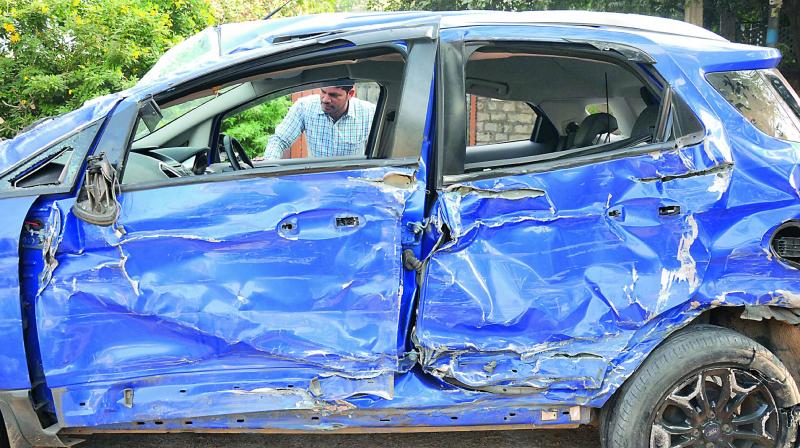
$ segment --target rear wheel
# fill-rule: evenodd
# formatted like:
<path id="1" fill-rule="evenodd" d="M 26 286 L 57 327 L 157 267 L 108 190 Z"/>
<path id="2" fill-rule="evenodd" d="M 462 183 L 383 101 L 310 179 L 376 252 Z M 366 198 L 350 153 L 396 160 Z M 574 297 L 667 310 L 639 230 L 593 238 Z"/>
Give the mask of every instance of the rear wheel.
<path id="1" fill-rule="evenodd" d="M 690 328 L 670 338 L 650 355 L 643 365 L 625 384 L 604 412 L 602 436 L 606 448 L 672 448 L 683 447 L 768 448 L 788 446 L 792 433 L 788 427 L 788 413 L 783 409 L 798 402 L 797 386 L 785 367 L 771 352 L 751 339 L 726 328 L 703 325 Z"/>

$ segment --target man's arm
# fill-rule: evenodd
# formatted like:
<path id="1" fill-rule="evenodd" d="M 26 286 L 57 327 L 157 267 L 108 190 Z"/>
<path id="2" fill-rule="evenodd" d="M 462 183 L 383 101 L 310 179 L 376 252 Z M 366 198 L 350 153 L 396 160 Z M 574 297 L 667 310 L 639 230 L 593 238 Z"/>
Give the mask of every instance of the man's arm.
<path id="1" fill-rule="evenodd" d="M 286 151 L 305 129 L 304 123 L 302 102 L 298 101 L 290 107 L 289 111 L 282 121 L 276 128 L 275 133 L 271 136 L 265 149 L 264 156 L 265 159 L 278 159 L 282 158 L 284 152 Z"/>

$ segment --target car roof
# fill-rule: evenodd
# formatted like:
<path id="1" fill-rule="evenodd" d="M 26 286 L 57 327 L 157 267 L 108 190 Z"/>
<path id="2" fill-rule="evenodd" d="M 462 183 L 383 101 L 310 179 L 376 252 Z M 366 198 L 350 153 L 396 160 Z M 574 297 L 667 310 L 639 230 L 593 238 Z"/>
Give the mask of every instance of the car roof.
<path id="1" fill-rule="evenodd" d="M 281 30 L 283 36 L 293 33 L 300 35 L 312 33 L 316 30 L 342 29 L 367 24 L 389 24 L 402 22 L 412 18 L 433 17 L 441 17 L 441 28 L 451 28 L 487 24 L 548 24 L 574 26 L 585 26 L 621 29 L 651 33 L 661 33 L 695 38 L 728 41 L 722 37 L 701 27 L 677 20 L 636 14 L 573 10 L 533 11 L 510 12 L 505 11 L 467 10 L 469 11 L 415 12 L 379 12 L 335 13 L 305 16 L 305 20 L 292 18 L 291 25 Z"/>
<path id="2" fill-rule="evenodd" d="M 643 38 L 650 42 L 677 47 L 685 47 L 692 51 L 735 52 L 744 53 L 753 51 L 756 47 L 733 43 L 706 29 L 681 21 L 644 15 L 587 11 L 534 11 L 516 12 L 475 10 L 434 12 L 427 11 L 330 13 L 220 25 L 208 28 L 178 45 L 166 53 L 142 79 L 140 84 L 151 84 L 171 78 L 180 72 L 204 72 L 225 66 L 249 53 L 270 52 L 286 45 L 320 36 L 362 30 L 392 29 L 425 22 L 433 24 L 442 29 L 487 25 L 531 25 L 579 27 L 585 31 L 620 32 L 620 37 Z M 206 39 L 205 54 L 199 54 L 197 45 L 186 53 L 191 55 L 191 64 L 181 63 L 179 53 L 204 34 Z M 750 58 L 763 56 L 751 54 Z"/>
<path id="3" fill-rule="evenodd" d="M 480 11 L 448 12 L 443 15 L 442 28 L 490 24 L 543 24 L 592 27 L 596 28 L 619 29 L 635 32 L 658 33 L 713 40 L 728 41 L 722 37 L 701 27 L 681 21 L 658 17 L 635 14 L 574 10 L 556 10 L 552 11 L 529 11 L 517 12 L 495 11 Z"/>

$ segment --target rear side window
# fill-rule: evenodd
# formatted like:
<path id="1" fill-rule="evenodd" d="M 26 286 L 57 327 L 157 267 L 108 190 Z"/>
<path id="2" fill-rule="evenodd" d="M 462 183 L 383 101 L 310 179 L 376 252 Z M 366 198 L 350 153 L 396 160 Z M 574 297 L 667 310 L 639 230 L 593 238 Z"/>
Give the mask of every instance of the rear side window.
<path id="1" fill-rule="evenodd" d="M 756 127 L 763 132 L 773 137 L 785 140 L 800 141 L 800 106 L 796 95 L 777 70 L 748 70 L 712 73 L 707 75 L 708 80 L 722 96 Z"/>

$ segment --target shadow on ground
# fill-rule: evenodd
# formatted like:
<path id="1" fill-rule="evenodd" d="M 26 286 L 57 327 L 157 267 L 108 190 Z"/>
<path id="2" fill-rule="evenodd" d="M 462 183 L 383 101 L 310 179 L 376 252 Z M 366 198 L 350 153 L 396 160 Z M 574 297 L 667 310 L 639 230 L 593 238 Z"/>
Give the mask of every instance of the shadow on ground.
<path id="1" fill-rule="evenodd" d="M 194 434 L 105 435 L 88 436 L 77 448 L 154 448 L 158 447 L 181 448 L 253 448 L 260 447 L 292 448 L 296 447 L 313 448 L 346 447 L 350 448 L 385 447 L 446 448 L 599 448 L 598 432 L 594 429 L 589 427 L 570 430 L 530 430 L 397 434 L 325 435 Z"/>

